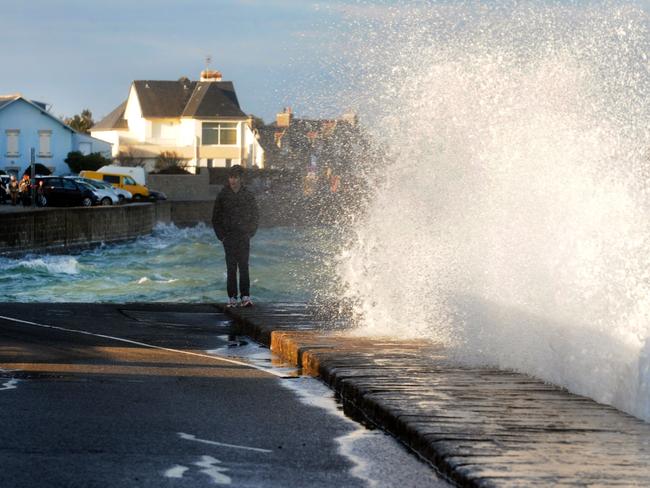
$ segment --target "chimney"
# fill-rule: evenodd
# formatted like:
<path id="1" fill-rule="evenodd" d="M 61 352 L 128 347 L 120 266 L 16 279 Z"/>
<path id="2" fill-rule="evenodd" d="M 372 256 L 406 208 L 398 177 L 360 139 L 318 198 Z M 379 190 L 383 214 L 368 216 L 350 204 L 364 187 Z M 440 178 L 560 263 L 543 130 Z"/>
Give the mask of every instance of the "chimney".
<path id="1" fill-rule="evenodd" d="M 207 69 L 200 72 L 200 81 L 203 82 L 217 82 L 222 81 L 222 73 L 216 70 L 209 70 Z"/>
<path id="2" fill-rule="evenodd" d="M 357 125 L 358 123 L 358 116 L 355 112 L 351 111 L 348 111 L 341 116 L 341 120 L 348 123 L 353 127 Z"/>
<path id="3" fill-rule="evenodd" d="M 276 117 L 276 123 L 278 127 L 289 127 L 292 120 L 292 110 L 290 107 L 286 107 L 282 113 L 278 113 Z"/>

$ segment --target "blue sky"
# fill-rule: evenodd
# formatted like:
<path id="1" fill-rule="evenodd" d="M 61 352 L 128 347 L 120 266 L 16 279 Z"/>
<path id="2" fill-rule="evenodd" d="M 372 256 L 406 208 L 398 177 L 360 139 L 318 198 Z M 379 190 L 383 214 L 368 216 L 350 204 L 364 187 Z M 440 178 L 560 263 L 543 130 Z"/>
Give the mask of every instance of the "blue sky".
<path id="1" fill-rule="evenodd" d="M 0 0 L 0 94 L 20 92 L 26 97 L 51 104 L 53 113 L 58 116 L 71 116 L 88 107 L 98 121 L 125 99 L 132 81 L 138 79 L 175 80 L 183 76 L 197 80 L 208 54 L 212 56 L 211 68 L 222 71 L 225 80 L 234 81 L 243 111 L 262 117 L 269 123 L 284 106 L 291 106 L 299 116 L 328 117 L 337 116 L 350 108 L 339 94 L 354 85 L 355 68 L 364 62 L 352 55 L 355 26 L 377 20 L 395 22 L 395 6 L 406 15 L 412 6 L 467 4 L 471 9 L 497 0 Z M 612 4 L 633 3 L 648 8 L 650 0 L 611 0 Z M 571 5 L 588 5 L 609 0 L 566 0 Z M 565 0 L 529 0 L 534 4 L 563 4 Z M 375 56 L 383 50 L 381 39 L 374 38 Z M 498 0 L 505 5 L 516 5 L 519 0 Z"/>
<path id="2" fill-rule="evenodd" d="M 97 121 L 125 99 L 131 82 L 136 79 L 174 80 L 182 76 L 197 79 L 209 53 L 212 57 L 211 68 L 221 70 L 225 80 L 234 81 L 243 111 L 261 116 L 269 123 L 283 106 L 291 106 L 302 115 L 337 115 L 346 107 L 315 107 L 309 102 L 318 97 L 320 92 L 333 89 L 327 66 L 331 59 L 343 54 L 341 47 L 345 36 L 344 17 L 363 15 L 350 1 L 268 0 L 22 0 L 1 2 L 0 42 L 4 47 L 0 54 L 0 94 L 20 92 L 26 97 L 51 104 L 53 114 L 70 116 L 88 107 Z"/>

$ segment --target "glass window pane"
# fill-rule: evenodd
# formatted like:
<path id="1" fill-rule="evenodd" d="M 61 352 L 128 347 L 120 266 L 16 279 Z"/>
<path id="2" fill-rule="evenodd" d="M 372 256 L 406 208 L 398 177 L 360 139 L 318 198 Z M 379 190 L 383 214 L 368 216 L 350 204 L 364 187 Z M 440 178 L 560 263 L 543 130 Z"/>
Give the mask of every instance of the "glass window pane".
<path id="1" fill-rule="evenodd" d="M 112 184 L 119 184 L 120 182 L 120 178 L 119 176 L 109 175 L 103 175 L 103 180 L 108 182 Z"/>
<path id="2" fill-rule="evenodd" d="M 77 190 L 77 185 L 76 187 L 75 183 L 70 180 L 66 179 L 64 179 L 62 180 L 63 188 L 70 190 Z"/>
<path id="3" fill-rule="evenodd" d="M 202 145 L 214 145 L 218 144 L 218 124 L 204 123 L 202 129 Z"/>
<path id="4" fill-rule="evenodd" d="M 232 129 L 222 129 L 221 132 L 221 138 L 220 143 L 223 144 L 236 144 L 237 142 L 237 135 L 236 130 Z"/>

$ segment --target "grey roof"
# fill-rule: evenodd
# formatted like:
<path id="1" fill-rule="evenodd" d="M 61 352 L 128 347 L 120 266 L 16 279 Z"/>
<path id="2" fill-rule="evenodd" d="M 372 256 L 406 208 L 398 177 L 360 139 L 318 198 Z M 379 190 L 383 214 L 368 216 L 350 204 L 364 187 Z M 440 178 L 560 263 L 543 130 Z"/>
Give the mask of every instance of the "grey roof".
<path id="1" fill-rule="evenodd" d="M 124 114 L 127 102 L 126 100 L 100 121 L 91 128 L 92 131 L 105 130 L 124 129 L 128 129 L 128 124 L 124 118 Z"/>
<path id="2" fill-rule="evenodd" d="M 230 117 L 243 118 L 247 117 L 240 107 L 232 82 L 199 82 L 183 79 L 176 81 L 137 80 L 133 82 L 144 118 L 178 118 L 182 117 L 205 118 Z M 94 126 L 92 130 L 110 130 L 128 128 L 124 115 L 126 104 L 126 100 L 108 115 Z"/>
<path id="3" fill-rule="evenodd" d="M 262 147 L 267 154 L 267 158 L 270 153 L 280 152 L 276 141 L 275 135 L 278 130 L 276 127 L 268 125 L 257 127 L 257 131 L 259 135 L 259 142 Z"/>
<path id="4" fill-rule="evenodd" d="M 246 117 L 246 115 L 241 109 L 232 82 L 196 82 L 193 93 L 181 116 L 186 116 L 199 118 L 214 117 Z"/>
<path id="5" fill-rule="evenodd" d="M 47 103 L 41 102 L 34 100 L 29 100 L 25 99 L 22 95 L 18 94 L 13 95 L 8 95 L 0 96 L 0 108 L 1 108 L 10 103 L 18 99 L 23 99 L 27 101 L 36 106 L 41 110 L 47 112 Z"/>
<path id="6" fill-rule="evenodd" d="M 147 118 L 154 117 L 180 117 L 184 109 L 194 90 L 196 82 L 180 81 L 166 81 L 138 80 L 133 82 L 136 90 L 142 111 L 143 117 Z"/>
<path id="7" fill-rule="evenodd" d="M 0 96 L 0 111 L 15 101 L 20 100 L 30 105 L 40 111 L 41 113 L 57 122 L 67 129 L 73 132 L 77 132 L 67 125 L 61 120 L 51 114 L 47 109 L 47 104 L 41 102 L 30 100 L 25 98 L 19 94 L 11 95 Z"/>

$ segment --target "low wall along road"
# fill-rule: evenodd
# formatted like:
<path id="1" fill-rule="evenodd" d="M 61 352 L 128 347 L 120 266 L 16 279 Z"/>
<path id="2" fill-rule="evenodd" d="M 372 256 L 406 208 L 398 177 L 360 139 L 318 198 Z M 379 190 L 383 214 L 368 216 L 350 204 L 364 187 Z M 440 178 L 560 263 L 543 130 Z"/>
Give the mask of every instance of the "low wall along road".
<path id="1" fill-rule="evenodd" d="M 208 222 L 211 214 L 213 202 L 162 202 L 154 204 L 149 203 L 122 205 L 121 206 L 60 208 L 31 208 L 0 206 L 0 255 L 16 255 L 28 252 L 62 252 L 107 243 L 125 241 L 150 234 L 157 222 L 172 223 L 179 226 L 195 225 L 199 222 Z"/>
<path id="2" fill-rule="evenodd" d="M 0 205 L 0 255 L 18 255 L 30 252 L 62 252 L 107 243 L 124 241 L 150 234 L 157 223 L 173 224 L 179 227 L 193 226 L 199 223 L 210 224 L 215 199 L 205 200 L 167 200 L 154 203 L 136 203 L 125 205 L 100 207 L 49 208 L 13 207 L 9 205 Z M 278 193 L 274 194 L 260 194 L 256 196 L 260 212 L 260 227 L 284 226 L 302 226 L 319 222 L 318 212 L 309 208 L 308 203 L 294 196 Z"/>

